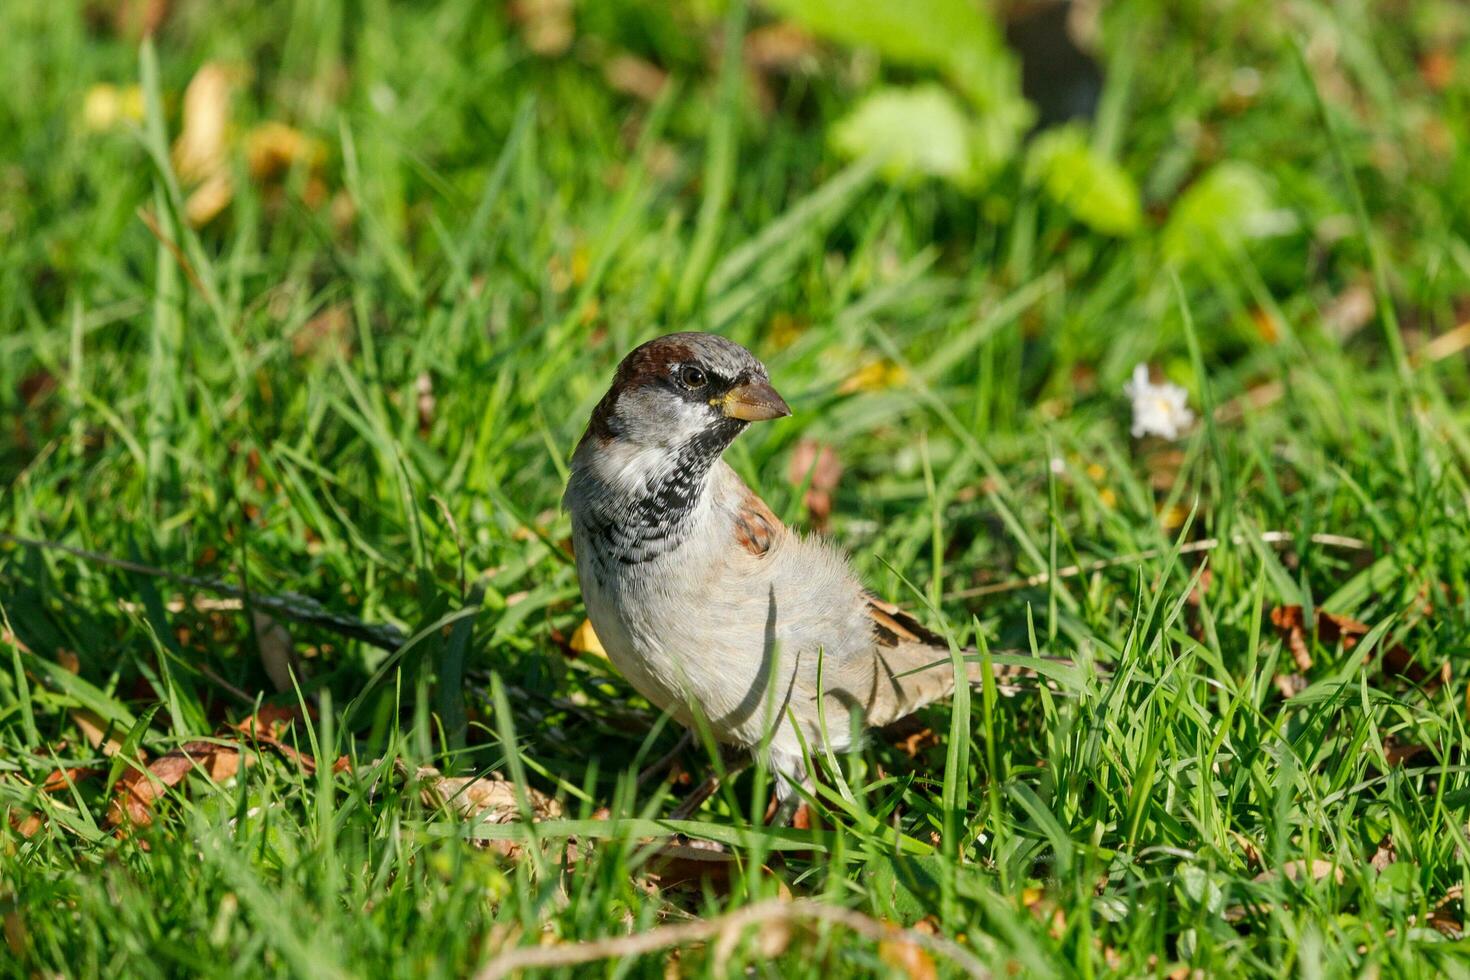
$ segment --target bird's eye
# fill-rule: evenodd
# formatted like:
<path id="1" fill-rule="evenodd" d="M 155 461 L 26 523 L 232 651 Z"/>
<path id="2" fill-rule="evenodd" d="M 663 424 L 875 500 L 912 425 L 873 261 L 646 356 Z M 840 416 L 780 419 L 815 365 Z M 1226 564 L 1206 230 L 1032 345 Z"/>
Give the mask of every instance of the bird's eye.
<path id="1" fill-rule="evenodd" d="M 687 389 L 698 389 L 704 387 L 707 383 L 707 374 L 700 368 L 691 364 L 686 364 L 681 367 L 678 374 L 678 379 Z"/>

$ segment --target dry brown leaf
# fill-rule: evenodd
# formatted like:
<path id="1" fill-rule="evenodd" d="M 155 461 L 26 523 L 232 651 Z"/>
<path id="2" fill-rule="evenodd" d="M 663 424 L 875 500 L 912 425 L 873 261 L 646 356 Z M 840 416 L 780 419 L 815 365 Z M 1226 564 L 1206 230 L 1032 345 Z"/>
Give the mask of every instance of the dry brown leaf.
<path id="1" fill-rule="evenodd" d="M 56 793 L 66 789 L 80 780 L 88 778 L 97 774 L 97 770 L 87 768 L 73 767 L 54 770 L 44 779 L 39 788 L 42 793 Z M 13 812 L 9 812 L 9 823 L 23 837 L 28 839 L 33 836 L 45 826 L 45 818 L 42 813 L 33 811 L 20 816 Z"/>
<path id="2" fill-rule="evenodd" d="M 818 529 L 824 527 L 832 511 L 832 493 L 836 488 L 843 472 L 843 466 L 835 450 L 830 446 L 811 439 L 801 439 L 793 451 L 788 468 L 788 480 L 792 486 L 802 486 L 811 475 L 804 501 L 814 523 Z"/>
<path id="3" fill-rule="evenodd" d="M 298 165 L 313 170 L 321 167 L 327 156 L 326 144 L 280 121 L 268 120 L 255 126 L 245 135 L 244 146 L 247 168 L 254 181 L 266 181 L 285 175 Z"/>
<path id="4" fill-rule="evenodd" d="M 512 784 L 503 780 L 461 777 L 440 777 L 435 785 L 435 789 L 445 805 L 461 815 L 488 823 L 506 823 L 519 818 L 520 814 L 516 791 Z M 536 820 L 555 819 L 561 815 L 560 803 L 531 787 L 525 787 L 525 793 Z"/>
<path id="5" fill-rule="evenodd" d="M 1280 605 L 1273 607 L 1270 613 L 1271 622 L 1283 636 L 1299 670 L 1304 672 L 1311 669 L 1313 662 L 1309 650 L 1309 631 L 1305 622 L 1303 606 L 1297 605 Z M 1324 645 L 1331 645 L 1340 641 L 1344 650 L 1351 650 L 1369 630 L 1368 626 L 1345 615 L 1332 613 L 1319 609 L 1316 612 L 1316 634 Z"/>
<path id="6" fill-rule="evenodd" d="M 1318 610 L 1318 634 L 1325 642 L 1332 643 L 1340 640 L 1345 650 L 1351 650 L 1357 643 L 1360 637 L 1369 633 L 1369 627 L 1345 615 L 1331 613 L 1323 610 Z"/>
<path id="7" fill-rule="evenodd" d="M 791 825 L 793 829 L 806 831 L 819 827 L 819 820 L 808 802 L 802 801 L 792 814 Z"/>
<path id="8" fill-rule="evenodd" d="M 223 211 L 233 199 L 233 181 L 228 171 L 220 170 L 207 178 L 191 192 L 185 202 L 185 217 L 194 227 L 202 227 Z"/>
<path id="9" fill-rule="evenodd" d="M 170 0 L 112 0 L 106 5 L 111 7 L 113 28 L 118 35 L 134 39 L 139 39 L 154 34 L 168 16 L 171 6 Z"/>
<path id="10" fill-rule="evenodd" d="M 70 767 L 55 770 L 47 775 L 40 788 L 44 792 L 57 792 L 78 781 L 97 774 L 97 770 L 84 767 Z"/>
<path id="11" fill-rule="evenodd" d="M 1397 860 L 1396 847 L 1391 835 L 1386 833 L 1377 846 L 1375 852 L 1370 859 L 1370 865 L 1377 871 L 1381 873 Z"/>
<path id="12" fill-rule="evenodd" d="M 880 941 L 878 948 L 879 959 L 899 974 L 913 980 L 936 980 L 938 974 L 934 960 L 929 954 L 914 943 L 900 938 Z"/>
<path id="13" fill-rule="evenodd" d="M 410 768 L 402 759 L 395 759 L 393 767 L 394 773 L 411 785 L 417 786 L 420 800 L 426 807 L 447 810 L 475 823 L 505 824 L 521 820 L 520 798 L 515 785 L 498 777 L 446 777 L 433 767 Z M 554 819 L 563 815 L 560 802 L 527 785 L 523 790 L 535 821 Z M 518 842 L 507 840 L 482 841 L 485 847 L 509 858 L 521 850 Z"/>
<path id="14" fill-rule="evenodd" d="M 544 57 L 553 57 L 563 54 L 569 49 L 574 38 L 573 0 L 513 0 L 510 9 L 511 17 L 519 24 L 523 40 L 531 51 Z"/>
<path id="15" fill-rule="evenodd" d="M 919 753 L 925 749 L 938 745 L 940 741 L 938 737 L 931 728 L 923 727 L 898 740 L 895 745 L 899 748 L 910 758 L 916 758 Z"/>
<path id="16" fill-rule="evenodd" d="M 1420 58 L 1418 67 L 1420 75 L 1426 85 L 1437 92 L 1447 89 L 1454 81 L 1457 69 L 1455 54 L 1451 49 L 1441 47 L 1426 51 Z"/>
<path id="17" fill-rule="evenodd" d="M 39 813 L 29 813 L 21 817 L 13 813 L 9 816 L 12 827 L 21 837 L 28 839 L 32 837 L 44 827 L 46 821 Z"/>
<path id="18" fill-rule="evenodd" d="M 281 737 L 288 725 L 300 716 L 299 710 L 282 706 L 266 705 L 257 713 L 232 726 L 233 730 L 271 748 L 289 761 L 297 765 L 307 774 L 316 773 L 317 759 L 299 751 Z M 346 756 L 339 756 L 332 764 L 333 773 L 346 771 L 352 767 Z"/>
<path id="19" fill-rule="evenodd" d="M 320 354 L 337 354 L 345 358 L 350 355 L 352 330 L 351 309 L 347 303 L 340 303 L 328 307 L 308 320 L 291 336 L 292 352 L 298 357 Z"/>
<path id="20" fill-rule="evenodd" d="M 108 824 L 115 827 L 127 822 L 137 826 L 146 826 L 152 822 L 152 807 L 168 788 L 177 785 L 198 765 L 212 779 L 218 782 L 231 778 L 237 773 L 240 765 L 240 753 L 237 747 L 199 740 L 190 742 L 158 758 L 143 770 L 131 768 L 118 781 L 108 808 Z"/>
<path id="21" fill-rule="evenodd" d="M 207 62 L 197 71 L 185 90 L 180 134 L 175 142 L 172 153 L 175 170 L 181 180 L 190 184 L 203 182 L 224 170 L 227 164 L 228 136 L 231 123 L 231 99 L 239 75 L 238 71 L 218 62 Z"/>
<path id="22" fill-rule="evenodd" d="M 1302 671 L 1310 670 L 1313 664 L 1307 645 L 1306 633 L 1303 627 L 1303 611 L 1300 605 L 1275 606 L 1270 613 L 1271 622 L 1282 633 L 1298 669 Z"/>
<path id="23" fill-rule="evenodd" d="M 1444 663 L 1438 673 L 1432 675 L 1416 662 L 1413 656 L 1401 643 L 1383 651 L 1380 660 L 1380 667 L 1386 676 L 1401 677 L 1415 684 L 1424 683 L 1426 688 L 1431 691 L 1448 682 L 1451 677 L 1448 660 Z"/>
<path id="24" fill-rule="evenodd" d="M 1272 681 L 1283 697 L 1289 699 L 1299 694 L 1309 686 L 1309 682 L 1304 675 L 1297 673 L 1279 674 Z"/>
<path id="25" fill-rule="evenodd" d="M 1435 337 L 1424 346 L 1416 360 L 1439 361 L 1458 353 L 1470 347 L 1470 319 L 1443 334 Z"/>
<path id="26" fill-rule="evenodd" d="M 1388 737 L 1384 739 L 1383 749 L 1385 758 L 1389 766 L 1399 766 L 1430 750 L 1427 746 L 1420 744 L 1402 744 L 1392 737 Z"/>
<path id="27" fill-rule="evenodd" d="M 257 712 L 232 726 L 236 731 L 255 738 L 268 739 L 280 738 L 286 727 L 302 716 L 297 708 L 275 705 L 263 705 Z"/>
<path id="28" fill-rule="evenodd" d="M 394 762 L 394 772 L 418 786 L 420 798 L 424 805 L 433 808 L 450 810 L 463 817 L 472 818 L 477 822 L 501 824 L 520 820 L 519 800 L 515 785 L 494 774 L 488 777 L 445 777 L 434 767 L 420 767 L 413 770 L 401 759 Z M 532 787 L 528 786 L 523 789 L 535 820 L 555 819 L 562 815 L 561 803 Z"/>
<path id="29" fill-rule="evenodd" d="M 3 930 L 7 944 L 13 955 L 18 958 L 24 955 L 29 945 L 29 935 L 17 907 L 12 904 L 5 912 L 3 920 Z"/>
<path id="30" fill-rule="evenodd" d="M 1229 832 L 1239 845 L 1245 860 L 1251 867 L 1260 867 L 1262 863 L 1260 850 L 1252 840 L 1240 833 L 1233 830 Z"/>
<path id="31" fill-rule="evenodd" d="M 89 709 L 71 709 L 70 715 L 90 747 L 109 757 L 113 756 L 121 749 L 121 742 L 115 737 L 107 737 L 108 723 Z"/>
<path id="32" fill-rule="evenodd" d="M 1320 880 L 1331 875 L 1338 884 L 1344 883 L 1345 875 L 1341 868 L 1331 861 L 1324 859 L 1315 859 L 1310 862 L 1298 860 L 1289 861 L 1283 864 L 1280 870 L 1270 870 L 1264 871 L 1254 877 L 1253 881 L 1260 883 L 1273 881 L 1284 875 L 1289 880 L 1296 881 L 1309 877 L 1313 880 Z"/>
<path id="33" fill-rule="evenodd" d="M 427 437 L 431 430 L 435 412 L 436 400 L 434 395 L 432 375 L 426 371 L 422 371 L 417 377 L 415 383 L 415 393 L 418 431 L 421 437 Z"/>
<path id="34" fill-rule="evenodd" d="M 762 72 L 792 73 L 813 66 L 818 50 L 817 44 L 812 36 L 791 21 L 781 21 L 751 29 L 744 39 L 743 49 L 744 59 L 749 67 Z"/>
<path id="35" fill-rule="evenodd" d="M 1462 939 L 1465 932 L 1463 918 L 1463 885 L 1455 885 L 1450 888 L 1427 917 L 1427 923 L 1442 934 L 1454 940 Z M 1452 907 L 1457 904 L 1461 906 L 1460 914 L 1456 915 Z"/>
<path id="36" fill-rule="evenodd" d="M 202 227 L 230 205 L 235 190 L 228 156 L 233 136 L 231 99 L 243 76 L 243 70 L 211 61 L 198 70 L 185 92 L 180 135 L 173 146 L 173 163 L 182 183 L 194 186 L 185 202 L 185 215 L 191 224 Z M 280 121 L 266 121 L 252 128 L 243 139 L 247 167 L 252 179 L 263 183 L 300 166 L 316 171 L 326 159 L 326 144 Z M 326 187 L 314 176 L 303 197 L 313 207 L 326 198 Z"/>
<path id="37" fill-rule="evenodd" d="M 699 846 L 699 842 L 681 842 L 674 840 L 658 844 L 655 852 L 644 867 L 644 875 L 650 884 L 664 890 L 686 887 L 701 892 L 707 885 L 722 894 L 728 892 L 732 873 L 738 870 L 738 863 L 732 855 L 720 849 Z"/>
<path id="38" fill-rule="evenodd" d="M 610 87 L 619 92 L 650 102 L 657 100 L 668 80 L 668 73 L 650 61 L 628 54 L 620 54 L 609 59 L 604 66 L 604 75 Z"/>

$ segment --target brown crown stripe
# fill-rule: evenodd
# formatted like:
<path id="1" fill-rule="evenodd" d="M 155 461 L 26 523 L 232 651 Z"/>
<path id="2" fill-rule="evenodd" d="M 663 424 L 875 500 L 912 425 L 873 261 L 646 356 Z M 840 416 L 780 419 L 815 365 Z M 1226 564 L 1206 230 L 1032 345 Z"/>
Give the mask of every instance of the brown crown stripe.
<path id="1" fill-rule="evenodd" d="M 616 370 L 612 385 L 594 409 L 587 432 L 605 444 L 616 435 L 611 422 L 619 395 L 624 391 L 645 385 L 668 374 L 671 365 L 693 359 L 694 351 L 682 342 L 654 340 L 637 348 L 625 357 Z"/>

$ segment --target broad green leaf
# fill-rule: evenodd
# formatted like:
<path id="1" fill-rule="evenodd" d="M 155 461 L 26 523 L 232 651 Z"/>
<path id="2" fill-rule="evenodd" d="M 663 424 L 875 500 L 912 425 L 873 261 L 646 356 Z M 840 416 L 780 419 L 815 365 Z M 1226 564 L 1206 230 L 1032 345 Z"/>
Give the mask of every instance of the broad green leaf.
<path id="1" fill-rule="evenodd" d="M 963 0 L 918 0 L 896 4 L 882 0 L 768 0 L 768 5 L 820 35 L 840 43 L 872 47 L 889 61 L 938 70 L 978 111 L 967 134 L 972 181 L 976 185 L 1015 156 L 1020 139 L 1035 118 L 1032 106 L 1021 95 L 1018 65 L 995 22 L 982 6 Z"/>
<path id="2" fill-rule="evenodd" d="M 926 176 L 940 177 L 966 188 L 975 188 L 980 176 L 974 150 L 972 124 L 954 97 L 940 85 L 932 84 L 905 89 L 882 88 L 864 98 L 853 111 L 833 126 L 831 138 L 837 151 L 851 158 L 878 157 L 883 177 L 898 184 Z"/>
<path id="3" fill-rule="evenodd" d="M 1079 221 L 1101 234 L 1125 236 L 1137 230 L 1142 215 L 1139 192 L 1133 180 L 1118 164 L 1099 153 L 1093 148 L 1080 128 L 1068 126 L 1047 131 L 1036 138 L 1030 148 L 1026 165 L 1026 180 L 1040 185 L 1048 197 L 1066 209 Z"/>
<path id="4" fill-rule="evenodd" d="M 1198 262 L 1220 252 L 1238 250 L 1250 240 L 1287 234 L 1295 230 L 1298 224 L 1291 212 L 1278 208 L 1265 178 L 1251 165 L 1236 161 L 1226 161 L 1216 166 L 1187 189 L 1173 209 L 1163 234 L 1163 249 L 1166 257 L 1180 263 Z"/>

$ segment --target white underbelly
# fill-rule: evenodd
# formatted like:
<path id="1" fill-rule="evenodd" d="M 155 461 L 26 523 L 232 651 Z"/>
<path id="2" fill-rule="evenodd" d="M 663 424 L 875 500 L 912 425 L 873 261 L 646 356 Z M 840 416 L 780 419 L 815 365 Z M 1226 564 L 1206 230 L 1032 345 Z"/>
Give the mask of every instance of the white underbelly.
<path id="1" fill-rule="evenodd" d="M 756 744 L 780 716 L 779 706 L 788 691 L 792 665 L 783 663 L 779 650 L 766 650 L 767 625 L 762 605 L 738 601 L 723 589 L 718 599 L 692 593 L 678 598 L 654 589 L 610 595 L 593 582 L 583 586 L 588 615 L 612 663 L 641 695 L 685 725 L 693 725 L 696 710 L 720 740 L 741 744 Z"/>
<path id="2" fill-rule="evenodd" d="M 658 708 L 671 711 L 677 718 L 687 707 L 688 696 L 678 686 L 669 682 L 674 675 L 658 650 L 651 647 L 649 643 L 636 640 L 615 604 L 606 597 L 589 591 L 585 598 L 588 616 L 611 662 L 635 689 Z M 679 718 L 686 723 L 688 718 Z"/>

